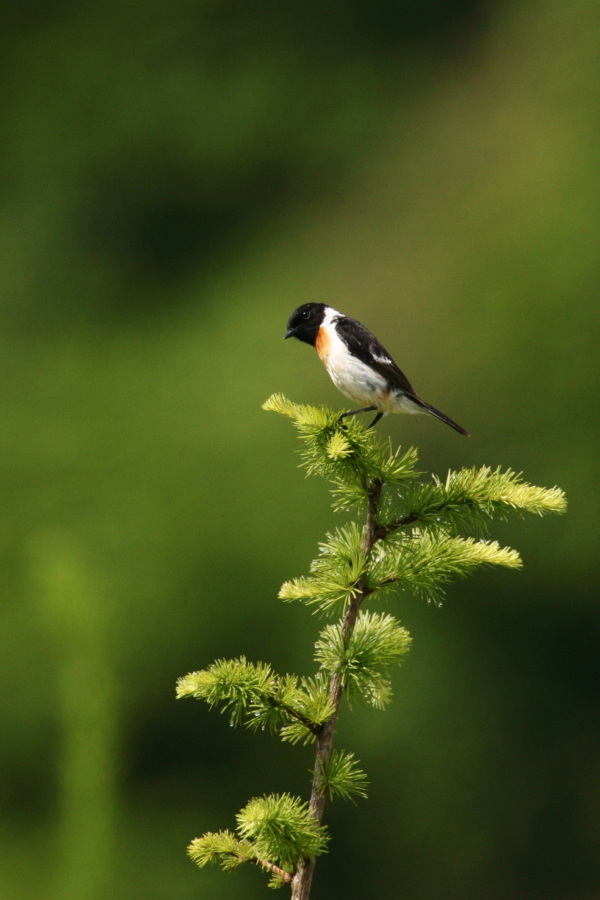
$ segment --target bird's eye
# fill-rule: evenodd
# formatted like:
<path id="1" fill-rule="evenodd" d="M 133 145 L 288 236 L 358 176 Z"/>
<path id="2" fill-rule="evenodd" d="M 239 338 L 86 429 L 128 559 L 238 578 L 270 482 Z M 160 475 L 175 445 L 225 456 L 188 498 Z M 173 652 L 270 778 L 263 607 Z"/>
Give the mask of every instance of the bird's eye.
<path id="1" fill-rule="evenodd" d="M 302 316 L 305 320 L 306 319 L 309 317 L 309 312 L 310 311 L 307 310 L 303 311 Z"/>

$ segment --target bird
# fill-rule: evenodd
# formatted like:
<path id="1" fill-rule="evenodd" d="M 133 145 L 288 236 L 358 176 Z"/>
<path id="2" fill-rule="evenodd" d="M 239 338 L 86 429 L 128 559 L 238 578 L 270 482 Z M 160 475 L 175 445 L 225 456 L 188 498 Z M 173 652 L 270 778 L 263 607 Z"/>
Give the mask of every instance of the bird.
<path id="1" fill-rule="evenodd" d="M 314 347 L 336 387 L 354 403 L 361 404 L 360 408 L 343 413 L 340 419 L 360 413 L 373 411 L 377 414 L 368 427 L 373 428 L 386 413 L 427 413 L 441 420 L 461 434 L 467 436 L 468 432 L 453 420 L 418 396 L 412 385 L 380 342 L 364 325 L 323 303 L 311 302 L 298 307 L 289 318 L 284 339 L 295 338 Z"/>

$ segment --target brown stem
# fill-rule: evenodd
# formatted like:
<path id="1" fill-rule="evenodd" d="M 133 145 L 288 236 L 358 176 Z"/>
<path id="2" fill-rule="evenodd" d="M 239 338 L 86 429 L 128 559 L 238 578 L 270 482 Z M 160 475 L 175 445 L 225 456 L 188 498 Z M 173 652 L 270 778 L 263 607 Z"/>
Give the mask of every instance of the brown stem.
<path id="1" fill-rule="evenodd" d="M 396 520 L 387 526 L 377 526 L 376 531 L 376 540 L 384 540 L 389 534 L 402 527 L 413 523 L 419 520 L 419 515 L 415 513 L 411 513 Z"/>
<path id="2" fill-rule="evenodd" d="M 290 884 L 292 881 L 292 875 L 283 869 L 272 863 L 266 860 L 261 859 L 257 857 L 253 857 L 250 861 L 256 865 L 270 872 L 274 875 L 279 876 L 286 884 Z"/>
<path id="3" fill-rule="evenodd" d="M 343 686 L 340 674 L 336 672 L 331 675 L 329 686 L 329 695 L 334 711 L 331 717 L 325 724 L 318 738 L 313 780 L 309 808 L 317 822 L 321 822 L 326 800 L 326 792 L 322 792 L 323 773 L 332 750 L 334 734 L 343 693 Z M 367 517 L 361 544 L 361 553 L 368 558 L 375 543 L 380 539 L 376 519 L 382 488 L 382 482 L 374 478 L 369 487 L 368 496 Z M 345 614 L 342 627 L 342 636 L 346 647 L 354 629 L 361 604 L 371 591 L 367 587 L 362 575 L 356 583 L 356 590 Z M 308 900 L 310 892 L 315 863 L 315 858 L 301 860 L 292 882 L 292 900 Z"/>
<path id="4" fill-rule="evenodd" d="M 413 512 L 396 520 L 387 526 L 378 526 L 376 530 L 378 540 L 383 540 L 391 533 L 404 526 L 412 524 L 418 521 L 422 518 L 419 514 Z M 428 515 L 434 515 L 438 512 L 441 512 L 448 507 L 446 503 L 443 503 L 438 506 L 432 508 L 428 511 Z M 474 502 L 467 500 L 461 501 L 461 505 L 469 507 L 474 507 Z"/>

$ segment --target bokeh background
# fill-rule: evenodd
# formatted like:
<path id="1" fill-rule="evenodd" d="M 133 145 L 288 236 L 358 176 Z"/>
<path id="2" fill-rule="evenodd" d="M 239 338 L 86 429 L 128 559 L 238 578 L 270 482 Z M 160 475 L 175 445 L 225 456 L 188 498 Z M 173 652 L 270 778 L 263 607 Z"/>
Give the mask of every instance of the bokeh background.
<path id="1" fill-rule="evenodd" d="M 402 596 L 388 605 L 414 635 L 412 654 L 396 678 L 390 711 L 344 710 L 339 743 L 356 751 L 372 781 L 369 802 L 328 808 L 332 853 L 318 863 L 314 899 L 481 900 L 594 900 L 600 896 L 598 497 L 600 282 L 600 11 L 594 0 L 313 0 L 261 3 L 244 0 L 6 0 L 1 4 L 0 109 L 0 557 L 1 677 L 0 896 L 3 900 L 253 900 L 266 895 L 265 877 L 256 870 L 199 872 L 185 856 L 186 844 L 205 830 L 233 827 L 235 812 L 257 793 L 288 790 L 306 795 L 313 751 L 233 729 L 198 703 L 174 700 L 175 679 L 220 657 L 243 653 L 287 671 L 309 674 L 318 621 L 304 609 L 276 601 L 282 580 L 304 573 L 321 536 L 336 524 L 324 483 L 303 477 L 290 425 L 259 406 L 275 390 L 299 401 L 344 405 L 309 347 L 281 340 L 289 312 L 306 301 L 325 301 L 365 322 L 385 343 L 423 395 L 473 432 L 468 441 L 434 420 L 394 417 L 379 427 L 395 441 L 419 446 L 423 470 L 484 464 L 512 466 L 534 483 L 565 488 L 571 505 L 567 517 L 504 523 L 493 534 L 523 552 L 523 572 L 491 572 L 454 586 L 441 610 Z"/>

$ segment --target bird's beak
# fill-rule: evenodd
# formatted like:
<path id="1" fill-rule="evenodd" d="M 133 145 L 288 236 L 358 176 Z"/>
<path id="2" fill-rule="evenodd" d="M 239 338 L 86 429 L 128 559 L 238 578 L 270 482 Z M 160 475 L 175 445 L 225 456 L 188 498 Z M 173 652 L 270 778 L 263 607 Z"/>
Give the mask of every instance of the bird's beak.
<path id="1" fill-rule="evenodd" d="M 299 329 L 300 328 L 296 327 L 288 330 L 284 336 L 284 340 L 295 336 Z"/>

